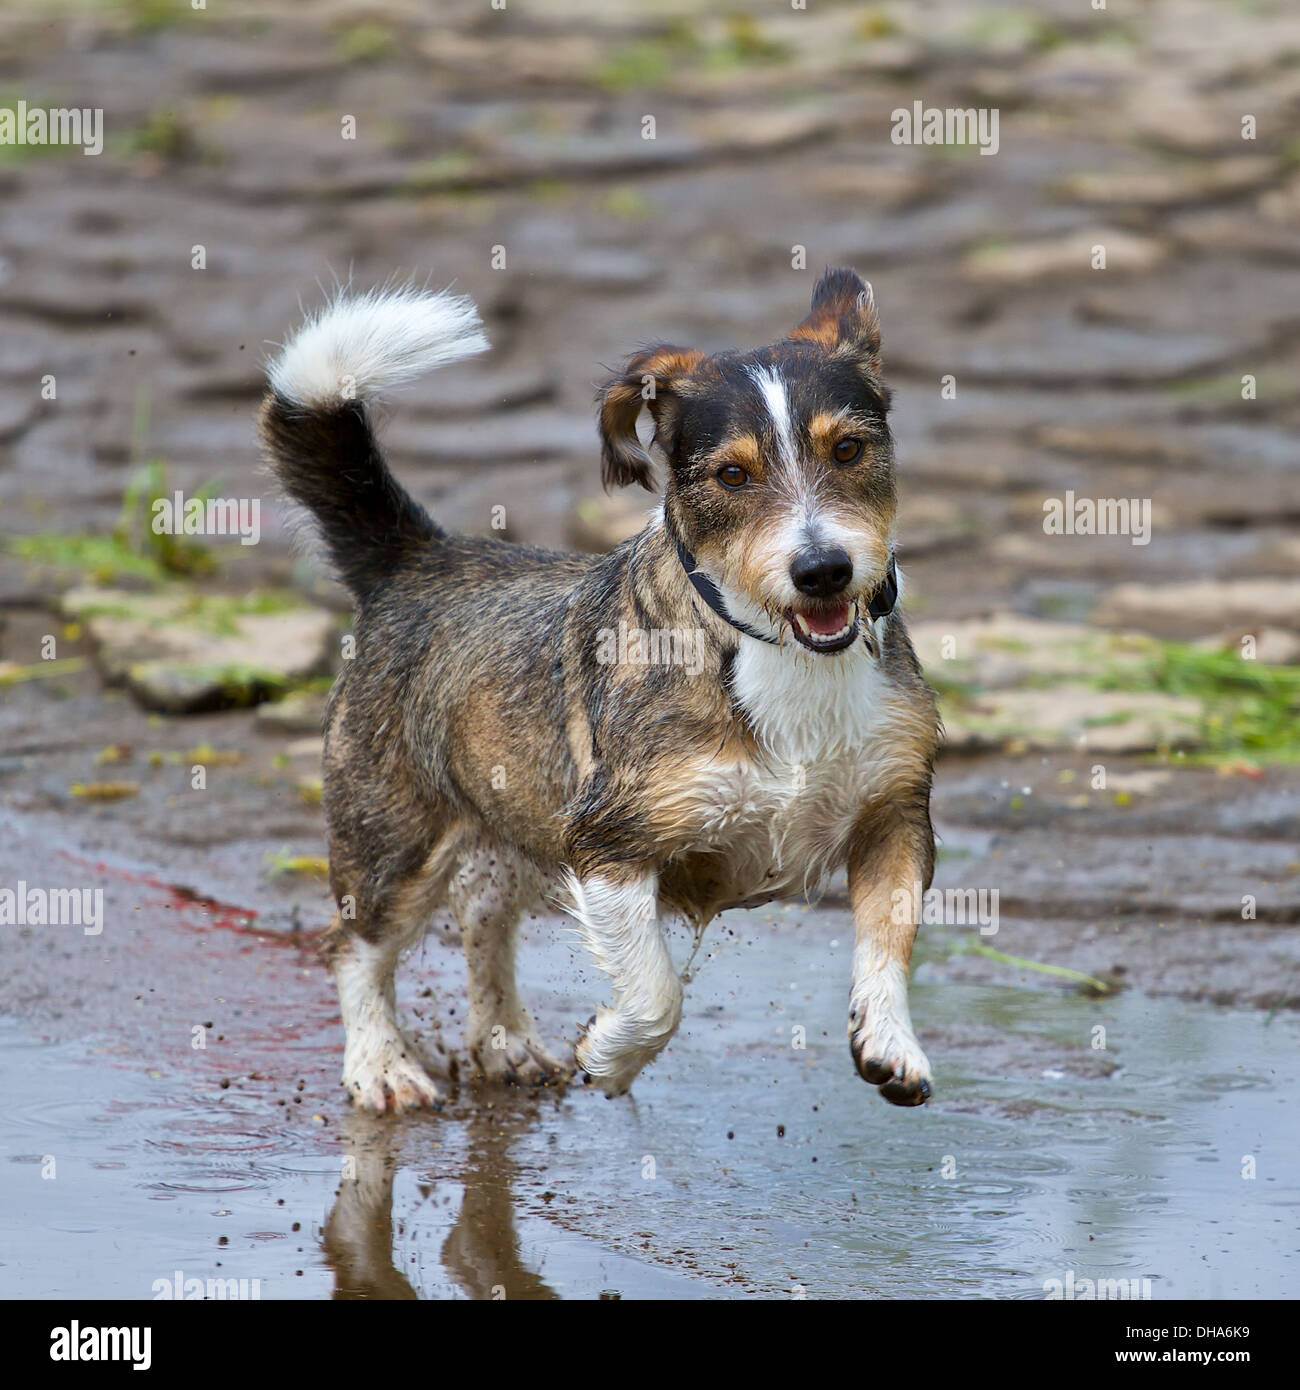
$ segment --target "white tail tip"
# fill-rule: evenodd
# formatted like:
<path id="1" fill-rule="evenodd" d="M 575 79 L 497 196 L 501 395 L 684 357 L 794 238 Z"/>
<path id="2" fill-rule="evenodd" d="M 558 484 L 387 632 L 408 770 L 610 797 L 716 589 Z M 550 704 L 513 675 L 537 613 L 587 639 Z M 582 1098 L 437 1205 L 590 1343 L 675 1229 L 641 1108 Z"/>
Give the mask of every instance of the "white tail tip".
<path id="1" fill-rule="evenodd" d="M 467 296 L 405 289 L 372 291 L 359 295 L 341 294 L 306 321 L 267 368 L 271 390 L 284 399 L 303 407 L 331 407 L 350 400 L 362 400 L 406 383 L 431 370 L 485 350 L 489 346 L 475 305 Z"/>

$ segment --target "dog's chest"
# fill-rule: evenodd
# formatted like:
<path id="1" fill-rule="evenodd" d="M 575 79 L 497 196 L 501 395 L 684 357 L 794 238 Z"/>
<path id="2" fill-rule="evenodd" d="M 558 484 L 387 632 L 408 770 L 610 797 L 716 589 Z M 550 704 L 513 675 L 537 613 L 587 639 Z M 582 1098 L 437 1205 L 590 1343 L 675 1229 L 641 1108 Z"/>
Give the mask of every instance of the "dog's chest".
<path id="1" fill-rule="evenodd" d="M 871 771 L 849 757 L 796 761 L 771 756 L 762 761 L 718 764 L 696 787 L 699 846 L 717 857 L 726 868 L 726 895 L 737 903 L 814 886 L 842 855 L 862 803 L 870 795 Z"/>
<path id="2" fill-rule="evenodd" d="M 745 643 L 733 673 L 732 694 L 763 742 L 762 756 L 740 760 L 713 760 L 702 767 L 692 791 L 697 817 L 697 844 L 713 867 L 709 882 L 699 884 L 711 912 L 810 890 L 844 859 L 855 822 L 881 786 L 882 770 L 896 744 L 895 725 L 900 712 L 899 695 L 878 664 L 863 652 L 851 651 L 843 663 L 821 657 Z"/>

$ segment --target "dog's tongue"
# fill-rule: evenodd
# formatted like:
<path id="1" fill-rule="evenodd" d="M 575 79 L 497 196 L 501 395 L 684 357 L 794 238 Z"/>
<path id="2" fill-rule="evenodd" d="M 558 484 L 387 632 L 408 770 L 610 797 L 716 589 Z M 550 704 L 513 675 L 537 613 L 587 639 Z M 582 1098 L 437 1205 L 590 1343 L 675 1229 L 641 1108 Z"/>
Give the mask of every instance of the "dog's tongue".
<path id="1" fill-rule="evenodd" d="M 801 616 L 809 631 L 821 635 L 832 635 L 841 631 L 850 620 L 851 607 L 847 603 L 829 612 L 803 613 Z"/>

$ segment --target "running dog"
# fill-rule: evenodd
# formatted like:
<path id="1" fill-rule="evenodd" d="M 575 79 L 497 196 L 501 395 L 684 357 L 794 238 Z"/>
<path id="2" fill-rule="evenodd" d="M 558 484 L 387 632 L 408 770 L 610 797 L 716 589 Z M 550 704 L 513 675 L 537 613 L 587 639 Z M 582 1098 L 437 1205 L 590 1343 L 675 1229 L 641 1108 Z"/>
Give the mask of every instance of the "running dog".
<path id="1" fill-rule="evenodd" d="M 641 532 L 606 556 L 566 554 L 445 532 L 392 477 L 373 432 L 369 403 L 422 373 L 488 347 L 474 304 L 462 297 L 405 290 L 339 296 L 294 335 L 270 365 L 260 427 L 269 462 L 288 496 L 310 512 L 335 570 L 356 600 L 355 648 L 330 697 L 325 723 L 324 796 L 337 915 L 324 940 L 346 1027 L 343 1082 L 357 1106 L 383 1112 L 438 1104 L 439 1092 L 396 1018 L 394 974 L 401 953 L 420 939 L 434 909 L 449 903 L 461 925 L 468 968 L 468 1052 L 487 1078 L 527 1084 L 563 1083 L 572 1065 L 549 1054 L 515 985 L 516 930 L 522 912 L 562 901 L 613 991 L 579 1038 L 572 1063 L 609 1096 L 621 1094 L 670 1041 L 680 1022 L 684 992 L 663 932 L 672 917 L 700 930 L 721 911 L 803 895 L 845 867 L 856 931 L 847 1028 L 856 1071 L 895 1105 L 921 1105 L 931 1094 L 931 1068 L 911 1028 L 907 994 L 917 883 L 929 887 L 935 859 L 929 800 L 940 723 L 896 605 L 902 588 L 894 557 L 896 493 L 877 310 L 870 286 L 841 268 L 818 281 L 808 317 L 772 346 L 713 354 L 663 344 L 637 352 L 599 393 L 604 484 L 656 488 L 656 459 L 663 472 L 663 502 Z M 637 435 L 643 409 L 654 425 L 648 446 Z"/>

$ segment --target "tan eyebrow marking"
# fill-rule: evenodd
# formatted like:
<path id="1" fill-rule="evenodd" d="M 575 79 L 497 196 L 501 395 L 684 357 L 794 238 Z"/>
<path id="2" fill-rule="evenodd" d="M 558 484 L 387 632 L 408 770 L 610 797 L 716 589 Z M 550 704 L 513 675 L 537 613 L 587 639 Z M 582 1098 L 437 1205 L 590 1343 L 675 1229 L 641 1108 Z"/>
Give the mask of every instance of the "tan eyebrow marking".
<path id="1" fill-rule="evenodd" d="M 756 436 L 748 434 L 725 438 L 708 456 L 708 461 L 711 465 L 716 466 L 726 462 L 739 464 L 756 476 L 761 476 L 763 468 L 763 461 L 760 443 Z"/>
<path id="2" fill-rule="evenodd" d="M 809 436 L 819 453 L 827 454 L 841 434 L 850 412 L 846 408 L 834 413 L 822 412 L 811 418 L 808 427 Z"/>

